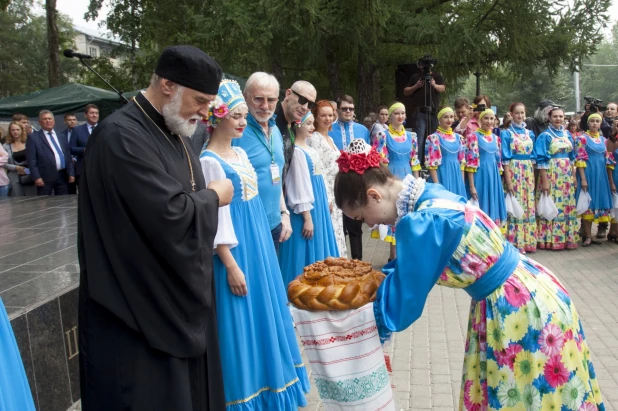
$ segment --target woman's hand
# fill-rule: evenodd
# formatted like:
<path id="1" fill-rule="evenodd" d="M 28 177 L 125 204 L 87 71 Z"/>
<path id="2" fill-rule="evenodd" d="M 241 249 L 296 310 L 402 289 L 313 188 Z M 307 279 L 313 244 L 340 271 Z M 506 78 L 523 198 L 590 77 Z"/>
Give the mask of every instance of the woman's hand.
<path id="1" fill-rule="evenodd" d="M 507 193 L 509 193 L 513 195 L 515 194 L 514 191 L 513 184 L 510 182 L 508 182 L 506 183 Z"/>
<path id="2" fill-rule="evenodd" d="M 16 166 L 15 169 L 19 176 L 20 175 L 26 175 L 25 168 L 22 166 Z"/>
<path id="3" fill-rule="evenodd" d="M 472 199 L 478 201 L 478 195 L 476 190 L 474 186 L 470 187 L 470 192 Z"/>
<path id="4" fill-rule="evenodd" d="M 314 227 L 311 219 L 310 217 L 304 221 L 302 232 L 302 236 L 306 239 L 308 240 L 312 238 L 314 233 Z"/>
<path id="5" fill-rule="evenodd" d="M 581 189 L 585 192 L 589 191 L 588 190 L 588 185 L 587 180 L 583 179 L 582 178 L 581 185 Z M 577 183 L 578 182 L 574 183 L 577 184 Z"/>
<path id="6" fill-rule="evenodd" d="M 238 296 L 246 296 L 248 293 L 244 274 L 241 269 L 237 266 L 227 269 L 228 275 L 228 283 L 231 289 L 232 293 Z"/>
<path id="7" fill-rule="evenodd" d="M 549 193 L 549 183 L 548 181 L 544 181 L 542 185 L 542 192 L 548 195 Z"/>
<path id="8" fill-rule="evenodd" d="M 610 188 L 613 193 L 617 192 L 616 191 L 616 187 L 614 183 L 613 182 L 610 184 Z"/>

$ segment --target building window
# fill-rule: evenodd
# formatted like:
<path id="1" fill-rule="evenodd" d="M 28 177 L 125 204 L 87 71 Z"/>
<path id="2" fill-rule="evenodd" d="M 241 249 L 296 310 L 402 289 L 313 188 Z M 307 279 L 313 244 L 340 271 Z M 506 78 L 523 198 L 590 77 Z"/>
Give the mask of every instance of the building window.
<path id="1" fill-rule="evenodd" d="M 95 47 L 90 47 L 89 50 L 89 55 L 95 58 L 97 57 L 97 48 Z"/>

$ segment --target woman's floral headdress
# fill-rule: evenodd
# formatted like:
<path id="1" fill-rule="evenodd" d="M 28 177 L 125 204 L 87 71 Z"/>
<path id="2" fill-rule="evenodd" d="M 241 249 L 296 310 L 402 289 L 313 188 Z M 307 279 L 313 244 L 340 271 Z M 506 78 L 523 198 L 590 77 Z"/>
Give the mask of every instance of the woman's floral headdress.
<path id="1" fill-rule="evenodd" d="M 380 166 L 381 158 L 377 151 L 361 139 L 353 139 L 349 145 L 347 152 L 342 150 L 340 156 L 337 160 L 340 172 L 347 173 L 351 170 L 361 175 L 369 168 L 375 168 Z"/>
<path id="2" fill-rule="evenodd" d="M 208 118 L 203 120 L 208 124 L 209 133 L 223 119 L 236 107 L 241 104 L 246 104 L 244 97 L 237 82 L 233 80 L 224 79 L 220 84 L 217 96 L 211 104 L 209 112 Z"/>

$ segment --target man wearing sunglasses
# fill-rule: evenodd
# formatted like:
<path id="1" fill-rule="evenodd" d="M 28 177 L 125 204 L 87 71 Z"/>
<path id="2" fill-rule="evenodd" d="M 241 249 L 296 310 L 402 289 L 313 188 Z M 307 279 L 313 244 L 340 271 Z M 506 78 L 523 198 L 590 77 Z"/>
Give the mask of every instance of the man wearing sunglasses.
<path id="1" fill-rule="evenodd" d="M 299 122 L 315 105 L 317 94 L 315 87 L 311 83 L 301 80 L 296 82 L 286 91 L 284 99 L 277 108 L 275 112 L 276 124 L 281 133 L 283 139 L 284 149 L 285 163 L 282 175 L 282 181 L 284 181 L 292 159 L 294 151 L 294 123 Z"/>
<path id="2" fill-rule="evenodd" d="M 338 114 L 338 120 L 333 124 L 332 129 L 328 135 L 333 138 L 336 146 L 341 150 L 346 150 L 351 140 L 358 138 L 363 139 L 367 144 L 371 144 L 369 130 L 364 126 L 353 121 L 354 115 L 354 99 L 348 95 L 343 95 L 337 100 Z M 349 218 L 344 213 L 343 220 L 344 231 L 350 238 L 350 246 L 352 259 L 362 260 L 362 221 Z"/>
<path id="3" fill-rule="evenodd" d="M 248 78 L 243 93 L 248 107 L 247 126 L 244 131 L 242 138 L 234 139 L 232 145 L 242 147 L 247 154 L 256 172 L 258 179 L 258 189 L 267 217 L 276 251 L 278 252 L 280 243 L 287 241 L 292 232 L 289 213 L 285 203 L 282 187 L 282 175 L 285 163 L 282 136 L 275 122 L 274 114 L 279 98 L 279 83 L 273 75 L 262 72 L 255 72 Z"/>
<path id="4" fill-rule="evenodd" d="M 341 150 L 347 150 L 347 148 L 352 139 L 359 138 L 370 144 L 370 137 L 368 129 L 362 125 L 353 121 L 355 112 L 354 99 L 348 95 L 342 95 L 337 101 L 337 108 L 338 117 L 337 121 L 333 124 L 331 132 L 328 133 L 333 139 L 337 147 Z"/>

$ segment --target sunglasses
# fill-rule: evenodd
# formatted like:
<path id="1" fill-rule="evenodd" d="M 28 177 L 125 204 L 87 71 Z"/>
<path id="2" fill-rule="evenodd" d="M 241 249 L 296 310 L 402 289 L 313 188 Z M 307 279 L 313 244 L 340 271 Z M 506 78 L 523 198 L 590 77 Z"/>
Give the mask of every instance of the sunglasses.
<path id="1" fill-rule="evenodd" d="M 355 108 L 353 107 L 344 107 L 339 109 L 343 112 L 354 112 Z"/>
<path id="2" fill-rule="evenodd" d="M 313 109 L 316 105 L 315 101 L 311 101 L 305 97 L 293 90 L 290 90 L 298 97 L 298 101 L 301 106 L 306 104 L 308 105 L 308 109 Z"/>
<path id="3" fill-rule="evenodd" d="M 270 105 L 276 104 L 280 98 L 276 97 L 267 97 L 257 96 L 252 98 L 253 103 L 257 105 L 261 105 L 265 102 L 266 102 Z"/>

